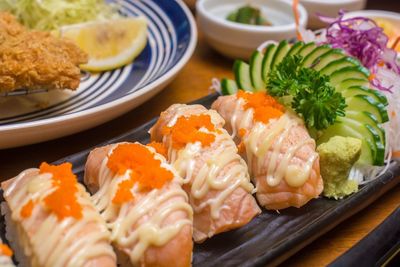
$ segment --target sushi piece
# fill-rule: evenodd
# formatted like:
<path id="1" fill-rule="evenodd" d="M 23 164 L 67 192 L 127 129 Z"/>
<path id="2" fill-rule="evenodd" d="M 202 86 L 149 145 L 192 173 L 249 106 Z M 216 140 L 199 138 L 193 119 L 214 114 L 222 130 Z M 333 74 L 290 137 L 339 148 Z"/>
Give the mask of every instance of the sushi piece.
<path id="1" fill-rule="evenodd" d="M 240 91 L 235 95 L 221 96 L 211 106 L 228 122 L 225 127 L 238 143 L 242 155 L 248 164 L 251 177 L 256 186 L 257 192 L 256 196 L 259 203 L 267 209 L 276 210 L 292 207 L 301 207 L 313 198 L 317 198 L 323 190 L 323 182 L 320 174 L 319 159 L 315 142 L 310 136 L 301 119 L 295 114 L 287 110 L 273 98 L 263 93 L 252 93 Z"/>
<path id="2" fill-rule="evenodd" d="M 42 163 L 39 169 L 34 168 L 25 170 L 14 178 L 6 181 L 1 184 L 6 202 L 2 202 L 2 211 L 6 219 L 6 236 L 13 248 L 20 266 L 29 266 L 52 267 L 57 266 L 90 267 L 94 266 L 107 267 L 116 266 L 116 256 L 110 243 L 110 236 L 105 223 L 90 200 L 90 196 L 85 190 L 83 186 L 78 183 L 76 177 L 72 172 L 72 166 L 69 162 L 58 165 L 50 165 L 46 163 Z"/>
<path id="3" fill-rule="evenodd" d="M 173 266 L 177 267 L 190 266 L 191 262 L 193 244 L 192 237 L 192 231 L 193 211 L 188 202 L 187 196 L 181 186 L 182 180 L 160 154 L 156 153 L 154 149 L 137 143 L 122 143 L 106 146 L 95 149 L 90 153 L 86 164 L 84 181 L 93 194 L 92 198 L 101 214 L 106 221 L 112 234 L 112 241 L 118 253 L 119 262 L 124 266 Z"/>
<path id="4" fill-rule="evenodd" d="M 13 251 L 7 245 L 3 243 L 1 239 L 0 240 L 0 267 L 15 267 L 11 258 L 13 254 Z"/>
<path id="5" fill-rule="evenodd" d="M 183 187 L 189 196 L 190 202 L 194 210 L 194 231 L 193 235 L 196 242 L 202 242 L 216 234 L 240 227 L 248 223 L 261 211 L 252 195 L 255 187 L 251 184 L 246 164 L 238 154 L 237 147 L 225 129 L 223 129 L 224 121 L 215 111 L 210 111 L 200 105 L 189 105 L 175 104 L 162 113 L 158 121 L 150 131 L 152 141 L 161 143 L 165 147 L 168 160 L 184 179 Z"/>

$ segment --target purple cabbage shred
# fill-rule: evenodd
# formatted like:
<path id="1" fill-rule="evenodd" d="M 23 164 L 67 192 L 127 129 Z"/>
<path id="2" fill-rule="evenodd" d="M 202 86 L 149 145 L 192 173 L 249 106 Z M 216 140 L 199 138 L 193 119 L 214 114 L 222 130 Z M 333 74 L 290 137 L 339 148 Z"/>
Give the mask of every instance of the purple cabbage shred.
<path id="1" fill-rule="evenodd" d="M 364 17 L 356 17 L 344 19 L 345 12 L 341 11 L 340 10 L 339 17 L 333 20 L 330 18 L 320 16 L 321 21 L 331 22 L 326 31 L 326 42 L 334 48 L 338 48 L 342 49 L 348 54 L 360 60 L 361 63 L 373 73 L 376 73 L 378 68 L 385 66 L 396 73 L 400 75 L 400 67 L 397 62 L 397 52 L 388 47 L 388 38 L 381 28 L 371 19 Z M 372 85 L 383 91 L 391 91 L 391 88 L 383 86 L 381 82 L 375 78 L 371 82 Z"/>

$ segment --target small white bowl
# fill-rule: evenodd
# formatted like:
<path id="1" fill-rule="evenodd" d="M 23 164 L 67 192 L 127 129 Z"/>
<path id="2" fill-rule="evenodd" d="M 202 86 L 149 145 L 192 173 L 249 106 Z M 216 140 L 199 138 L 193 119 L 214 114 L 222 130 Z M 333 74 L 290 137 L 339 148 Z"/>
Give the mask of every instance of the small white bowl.
<path id="1" fill-rule="evenodd" d="M 237 58 L 248 59 L 256 48 L 261 44 L 267 40 L 272 40 L 279 41 L 296 37 L 296 27 L 292 10 L 292 4 L 291 0 L 252 0 L 251 4 L 260 8 L 266 19 L 272 23 L 272 26 L 263 26 L 249 25 L 228 21 L 226 18 L 228 14 L 249 2 L 245 0 L 198 0 L 196 6 L 198 26 L 204 34 L 208 42 L 215 50 L 228 57 L 236 59 Z M 307 12 L 303 6 L 299 4 L 299 24 L 304 27 L 306 26 L 308 17 Z"/>
<path id="2" fill-rule="evenodd" d="M 306 8 L 309 15 L 308 27 L 313 29 L 317 29 L 326 26 L 326 24 L 320 21 L 316 14 L 319 14 L 330 17 L 337 17 L 340 10 L 342 9 L 346 11 L 352 11 L 364 9 L 366 5 L 367 0 L 330 0 L 332 1 L 324 0 L 300 0 L 300 3 Z"/>

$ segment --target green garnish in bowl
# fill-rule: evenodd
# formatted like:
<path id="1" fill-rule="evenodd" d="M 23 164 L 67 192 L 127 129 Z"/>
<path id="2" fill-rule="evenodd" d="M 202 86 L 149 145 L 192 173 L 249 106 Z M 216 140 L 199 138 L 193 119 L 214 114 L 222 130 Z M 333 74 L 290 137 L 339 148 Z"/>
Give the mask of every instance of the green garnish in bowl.
<path id="1" fill-rule="evenodd" d="M 232 12 L 227 16 L 227 20 L 234 22 L 245 24 L 256 25 L 264 26 L 268 26 L 272 25 L 269 21 L 264 18 L 260 9 L 259 8 L 248 5 L 241 7 L 237 10 Z"/>

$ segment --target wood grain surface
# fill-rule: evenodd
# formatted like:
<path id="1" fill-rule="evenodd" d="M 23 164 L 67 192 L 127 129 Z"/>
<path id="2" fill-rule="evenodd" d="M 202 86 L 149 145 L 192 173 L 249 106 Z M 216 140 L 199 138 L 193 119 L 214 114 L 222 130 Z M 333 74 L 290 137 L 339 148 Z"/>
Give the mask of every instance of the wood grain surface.
<path id="1" fill-rule="evenodd" d="M 94 146 L 111 138 L 121 134 L 143 123 L 157 115 L 173 103 L 184 103 L 208 95 L 212 77 L 232 77 L 231 71 L 232 61 L 222 57 L 210 49 L 200 33 L 198 46 L 192 58 L 171 84 L 163 91 L 145 104 L 114 120 L 92 129 L 67 137 L 39 144 L 14 149 L 0 150 L 0 180 L 11 178 L 26 168 L 38 166 L 43 161 L 51 162 L 77 152 Z M 344 222 L 322 237 L 318 239 L 282 264 L 282 266 L 325 266 L 352 246 L 386 218 L 400 204 L 400 185 L 389 192 L 367 208 L 348 220 Z M 369 8 L 393 10 L 400 11 L 400 2 L 391 0 L 369 1 Z"/>

